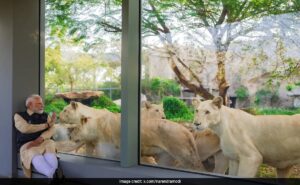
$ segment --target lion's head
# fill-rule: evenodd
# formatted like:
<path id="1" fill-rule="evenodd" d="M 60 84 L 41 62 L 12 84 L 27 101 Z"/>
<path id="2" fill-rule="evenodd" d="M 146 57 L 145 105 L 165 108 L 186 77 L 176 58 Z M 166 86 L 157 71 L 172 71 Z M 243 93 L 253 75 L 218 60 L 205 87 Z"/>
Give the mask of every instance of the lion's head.
<path id="1" fill-rule="evenodd" d="M 201 102 L 198 100 L 193 100 L 193 104 L 195 108 L 195 113 L 194 124 L 196 128 L 201 130 L 206 128 L 210 128 L 220 123 L 221 121 L 221 115 L 220 110 L 222 106 L 223 101 L 222 97 L 217 97 L 212 100 L 209 100 Z"/>
<path id="2" fill-rule="evenodd" d="M 166 118 L 164 113 L 163 106 L 161 105 L 152 104 L 146 101 L 142 102 L 142 104 L 141 115 L 142 119 L 154 119 L 152 118 L 159 119 L 164 119 Z"/>
<path id="3" fill-rule="evenodd" d="M 83 113 L 82 109 L 84 105 L 78 102 L 71 101 L 71 103 L 65 107 L 64 108 L 61 112 L 59 117 L 61 122 L 64 123 L 72 124 L 76 124 L 81 123 L 81 120 L 85 117 L 86 117 Z"/>

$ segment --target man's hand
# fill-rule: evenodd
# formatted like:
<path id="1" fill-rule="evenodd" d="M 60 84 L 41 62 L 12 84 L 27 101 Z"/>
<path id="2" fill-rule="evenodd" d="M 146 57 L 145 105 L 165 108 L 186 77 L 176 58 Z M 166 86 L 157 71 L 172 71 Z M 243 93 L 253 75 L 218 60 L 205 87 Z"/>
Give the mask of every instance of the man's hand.
<path id="1" fill-rule="evenodd" d="M 54 111 L 51 117 L 51 121 L 48 123 L 49 127 L 49 128 L 53 126 L 55 124 L 57 117 L 56 118 L 56 114 Z"/>
<path id="2" fill-rule="evenodd" d="M 27 149 L 30 149 L 28 148 L 39 146 L 42 142 L 43 144 L 44 138 L 42 137 L 38 137 L 38 138 L 32 141 L 28 144 Z"/>

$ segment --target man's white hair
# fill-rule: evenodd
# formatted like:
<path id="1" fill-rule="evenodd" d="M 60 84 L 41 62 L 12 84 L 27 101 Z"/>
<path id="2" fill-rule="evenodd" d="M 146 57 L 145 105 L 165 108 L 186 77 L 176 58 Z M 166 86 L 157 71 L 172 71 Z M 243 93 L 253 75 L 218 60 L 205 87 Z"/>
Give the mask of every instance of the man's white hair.
<path id="1" fill-rule="evenodd" d="M 26 100 L 25 104 L 28 109 L 29 103 L 30 103 L 34 100 L 38 98 L 41 98 L 41 96 L 37 94 L 33 94 L 29 96 Z"/>

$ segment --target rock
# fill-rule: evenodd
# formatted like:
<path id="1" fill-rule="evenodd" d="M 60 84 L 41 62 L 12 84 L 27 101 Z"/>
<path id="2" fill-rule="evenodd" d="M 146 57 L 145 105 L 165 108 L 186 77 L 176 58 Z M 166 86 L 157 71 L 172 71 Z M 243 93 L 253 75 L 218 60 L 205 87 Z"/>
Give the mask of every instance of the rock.
<path id="1" fill-rule="evenodd" d="M 100 91 L 83 91 L 81 92 L 71 92 L 59 93 L 55 94 L 55 97 L 63 98 L 66 102 L 75 101 L 82 102 L 83 104 L 90 105 L 90 104 L 93 100 L 98 98 L 104 94 L 104 92 Z"/>

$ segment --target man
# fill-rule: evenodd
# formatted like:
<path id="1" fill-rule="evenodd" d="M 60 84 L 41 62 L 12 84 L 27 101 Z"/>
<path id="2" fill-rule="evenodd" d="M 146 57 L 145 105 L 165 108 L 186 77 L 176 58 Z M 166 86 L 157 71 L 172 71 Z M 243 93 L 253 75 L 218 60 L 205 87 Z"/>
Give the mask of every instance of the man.
<path id="1" fill-rule="evenodd" d="M 54 112 L 50 118 L 44 111 L 44 105 L 42 99 L 39 95 L 30 95 L 26 100 L 26 106 L 27 110 L 23 112 L 16 113 L 14 116 L 15 126 L 17 130 L 17 147 L 20 152 L 20 156 L 24 173 L 26 177 L 31 178 L 31 164 L 39 173 L 43 174 L 49 178 L 53 178 L 55 172 L 58 167 L 58 163 L 56 153 L 55 142 L 51 138 L 54 133 L 54 126 L 56 119 L 56 115 Z"/>

